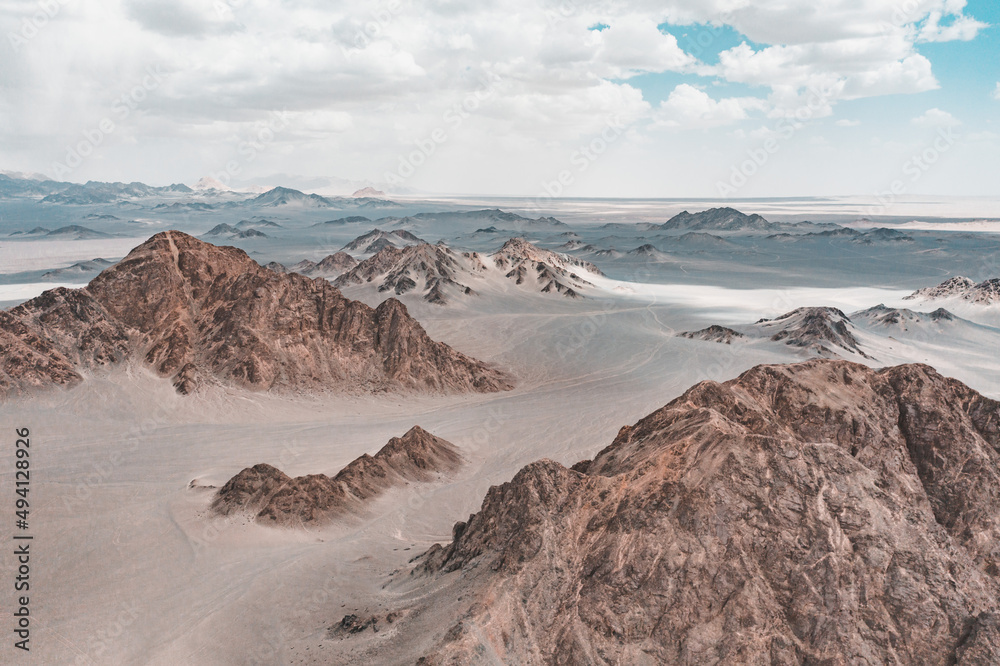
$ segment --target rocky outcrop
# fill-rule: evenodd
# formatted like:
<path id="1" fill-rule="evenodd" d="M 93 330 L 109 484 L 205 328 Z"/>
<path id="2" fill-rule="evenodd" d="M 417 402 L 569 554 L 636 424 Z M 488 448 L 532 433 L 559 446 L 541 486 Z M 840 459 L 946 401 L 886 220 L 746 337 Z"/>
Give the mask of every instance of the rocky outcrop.
<path id="1" fill-rule="evenodd" d="M 940 299 L 958 299 L 982 305 L 989 305 L 1000 302 L 1000 278 L 989 279 L 977 284 L 969 278 L 958 276 L 949 279 L 934 287 L 920 289 L 905 298 L 906 300 L 921 299 L 933 300 Z"/>
<path id="2" fill-rule="evenodd" d="M 254 390 L 361 390 L 410 389 L 454 392 L 506 390 L 511 385 L 503 373 L 431 339 L 400 302 L 390 298 L 375 309 L 345 297 L 325 280 L 279 274 L 260 266 L 238 248 L 214 246 L 179 232 L 168 231 L 153 236 L 113 267 L 103 272 L 83 290 L 53 290 L 14 309 L 1 325 L 10 335 L 20 336 L 14 320 L 58 352 L 51 357 L 83 365 L 105 365 L 132 357 L 141 359 L 163 377 L 170 378 L 181 392 L 188 392 L 210 380 Z"/>
<path id="3" fill-rule="evenodd" d="M 316 474 L 291 478 L 270 465 L 260 464 L 243 470 L 227 482 L 218 492 L 212 504 L 212 511 L 218 515 L 251 514 L 258 523 L 277 526 L 318 525 L 347 514 L 362 512 L 368 501 L 391 488 L 414 482 L 429 482 L 456 472 L 463 462 L 460 453 L 452 444 L 429 433 L 417 425 L 401 437 L 393 438 L 373 456 L 366 454 L 353 461 L 332 478 L 322 474 Z"/>
<path id="4" fill-rule="evenodd" d="M 876 370 L 844 361 L 816 360 L 795 365 L 759 366 L 726 383 L 703 382 L 634 425 L 623 428 L 609 448 L 570 469 L 549 460 L 528 465 L 509 482 L 490 489 L 479 512 L 454 527 L 454 541 L 426 552 L 415 571 L 450 582 L 463 605 L 439 620 L 436 647 L 422 650 L 425 664 L 473 663 L 483 654 L 505 663 L 543 664 L 734 663 L 767 664 L 995 664 L 1000 646 L 997 617 L 1000 589 L 1000 404 L 920 364 Z"/>
<path id="5" fill-rule="evenodd" d="M 730 328 L 717 325 L 712 325 L 706 328 L 696 331 L 679 333 L 679 336 L 685 338 L 716 342 L 727 344 L 731 344 L 733 340 L 746 337 L 742 334 Z"/>

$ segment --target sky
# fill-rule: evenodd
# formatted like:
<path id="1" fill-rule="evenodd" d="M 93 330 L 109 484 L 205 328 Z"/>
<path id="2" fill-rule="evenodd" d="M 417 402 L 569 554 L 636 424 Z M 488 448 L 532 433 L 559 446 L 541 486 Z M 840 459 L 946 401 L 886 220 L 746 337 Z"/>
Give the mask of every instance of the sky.
<path id="1" fill-rule="evenodd" d="M 1000 134 L 1000 4 L 993 0 L 522 0 L 463 2 L 456 0 L 311 1 L 205 0 L 0 0 L 0 169 L 39 173 L 64 181 L 109 180 L 192 184 L 205 175 L 232 184 L 292 185 L 323 192 L 336 178 L 372 183 L 389 191 L 541 197 L 711 197 L 996 195 Z"/>

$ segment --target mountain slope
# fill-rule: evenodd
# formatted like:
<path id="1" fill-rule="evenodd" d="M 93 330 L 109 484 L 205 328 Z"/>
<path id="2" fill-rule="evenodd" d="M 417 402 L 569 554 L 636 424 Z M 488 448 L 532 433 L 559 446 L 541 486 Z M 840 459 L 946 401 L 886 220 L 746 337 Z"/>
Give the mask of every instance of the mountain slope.
<path id="1" fill-rule="evenodd" d="M 379 654 L 400 654 L 410 648 L 428 664 L 472 663 L 487 658 L 499 663 L 677 664 L 716 663 L 791 664 L 891 663 L 931 665 L 996 663 L 1000 656 L 1000 405 L 923 365 L 907 365 L 875 371 L 849 362 L 820 360 L 785 366 L 759 366 L 726 383 L 704 382 L 632 426 L 625 426 L 608 449 L 570 469 L 548 460 L 527 465 L 509 482 L 490 489 L 479 512 L 455 526 L 453 542 L 428 550 L 417 566 L 440 595 L 427 603 L 450 613 L 436 619 L 434 638 L 404 642 L 414 629 L 398 627 Z"/>
<path id="2" fill-rule="evenodd" d="M 84 289 L 49 292 L 10 311 L 17 321 L 38 327 L 65 358 L 84 356 L 99 365 L 120 361 L 122 356 L 141 359 L 163 377 L 170 378 L 180 392 L 187 393 L 208 382 L 221 382 L 254 390 L 281 389 L 377 390 L 399 388 L 440 391 L 498 391 L 511 387 L 504 374 L 431 339 L 397 299 L 388 299 L 376 309 L 344 297 L 324 279 L 311 280 L 296 274 L 282 275 L 260 266 L 240 249 L 214 246 L 175 230 L 154 235 L 124 259 L 98 276 Z"/>

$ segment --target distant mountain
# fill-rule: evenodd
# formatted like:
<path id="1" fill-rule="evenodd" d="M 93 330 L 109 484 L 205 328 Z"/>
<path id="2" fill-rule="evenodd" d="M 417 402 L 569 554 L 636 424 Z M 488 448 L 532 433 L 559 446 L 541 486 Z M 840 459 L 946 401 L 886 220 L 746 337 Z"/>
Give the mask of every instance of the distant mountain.
<path id="1" fill-rule="evenodd" d="M 197 191 L 202 191 L 213 190 L 223 192 L 231 191 L 231 188 L 224 184 L 216 178 L 209 176 L 205 176 L 198 180 L 193 189 Z"/>
<path id="2" fill-rule="evenodd" d="M 676 248 L 690 250 L 721 250 L 738 249 L 739 245 L 715 235 L 703 232 L 688 232 L 684 234 L 676 237 L 671 237 L 667 242 L 671 249 Z"/>
<path id="3" fill-rule="evenodd" d="M 488 392 L 506 390 L 511 386 L 505 374 L 431 339 L 397 299 L 388 299 L 376 309 L 348 299 L 326 281 L 266 270 L 236 247 L 218 247 L 174 230 L 155 234 L 116 265 L 103 271 L 82 290 L 55 288 L 0 315 L 0 350 L 7 354 L 0 380 L 0 394 L 18 393 L 50 385 L 72 386 L 83 380 L 82 371 L 131 359 L 146 365 L 186 395 L 208 384 L 228 384 L 251 390 L 333 390 L 350 392 L 388 390 L 452 392 Z"/>
<path id="4" fill-rule="evenodd" d="M 153 207 L 152 210 L 159 213 L 190 212 L 201 212 L 214 210 L 216 206 L 203 202 L 176 202 L 168 204 L 159 204 Z"/>
<path id="5" fill-rule="evenodd" d="M 452 476 L 463 464 L 461 453 L 454 445 L 429 433 L 417 425 L 401 437 L 394 437 L 374 455 L 365 454 L 353 461 L 333 477 L 319 474 L 291 478 L 270 465 L 260 464 L 245 469 L 228 481 L 217 493 L 211 507 L 214 513 L 224 516 L 239 514 L 249 515 L 260 524 L 285 527 L 310 527 L 323 524 L 347 515 L 363 513 L 372 499 L 392 488 L 417 483 L 426 483 Z"/>
<path id="6" fill-rule="evenodd" d="M 359 209 L 365 210 L 372 209 L 382 209 L 403 208 L 402 204 L 387 199 L 375 198 L 358 198 L 354 200 L 354 205 Z"/>
<path id="7" fill-rule="evenodd" d="M 115 203 L 119 201 L 181 193 L 191 193 L 190 189 L 183 185 L 177 184 L 164 187 L 153 187 L 140 182 L 125 183 L 117 182 L 110 183 L 93 181 L 89 181 L 84 184 L 75 184 L 69 183 L 41 199 L 43 203 L 80 205 L 87 204 L 98 204 Z"/>
<path id="8" fill-rule="evenodd" d="M 344 246 L 341 251 L 365 254 L 375 253 L 387 246 L 398 247 L 424 243 L 424 241 L 415 235 L 405 230 L 399 229 L 388 232 L 376 228 L 354 239 Z"/>
<path id="9" fill-rule="evenodd" d="M 351 197 L 356 198 L 380 198 L 384 199 L 386 197 L 386 193 L 369 186 L 357 190 L 351 194 Z"/>
<path id="10" fill-rule="evenodd" d="M 84 215 L 82 219 L 87 220 L 114 221 L 121 220 L 117 216 L 109 214 L 103 214 L 89 213 L 91 214 Z"/>
<path id="11" fill-rule="evenodd" d="M 422 213 L 399 219 L 395 224 L 400 227 L 419 229 L 444 229 L 451 233 L 466 233 L 473 225 L 478 228 L 491 227 L 514 231 L 520 233 L 527 231 L 562 231 L 567 229 L 568 225 L 553 217 L 541 217 L 534 219 L 498 209 L 484 209 L 469 211 L 452 211 L 428 213 Z M 381 219 L 375 222 L 382 224 Z"/>
<path id="12" fill-rule="evenodd" d="M 11 232 L 8 236 L 36 236 L 45 235 L 51 232 L 51 230 L 44 227 L 39 226 L 27 231 L 22 231 L 20 230 Z"/>
<path id="13" fill-rule="evenodd" d="M 641 258 L 649 260 L 662 260 L 670 257 L 668 255 L 660 251 L 653 245 L 648 243 L 627 251 L 627 255 Z"/>
<path id="14" fill-rule="evenodd" d="M 250 228 L 238 232 L 234 237 L 238 239 L 261 238 L 270 238 L 267 234 L 255 228 Z"/>
<path id="15" fill-rule="evenodd" d="M 260 238 L 270 238 L 267 234 L 253 227 L 241 229 L 225 223 L 220 223 L 204 234 L 203 236 L 209 238 L 225 237 L 230 240 Z"/>
<path id="16" fill-rule="evenodd" d="M 111 234 L 98 231 L 79 225 L 69 225 L 47 232 L 44 237 L 51 238 L 58 238 L 76 240 L 85 240 L 105 238 L 111 238 Z"/>
<path id="17" fill-rule="evenodd" d="M 99 204 L 116 203 L 137 198 L 192 193 L 191 189 L 181 183 L 162 187 L 151 186 L 138 182 L 129 183 L 89 181 L 83 184 L 49 180 L 9 172 L 0 175 L 0 197 L 41 197 L 41 202 L 57 204 Z"/>
<path id="18" fill-rule="evenodd" d="M 86 261 L 78 262 L 68 267 L 49 271 L 42 275 L 42 279 L 48 279 L 70 277 L 77 277 L 88 274 L 93 275 L 113 265 L 116 262 L 100 258 L 97 258 Z"/>
<path id="19" fill-rule="evenodd" d="M 318 262 L 304 260 L 289 267 L 273 262 L 265 266 L 270 269 L 282 273 L 297 273 L 310 277 L 323 277 L 329 279 L 335 278 L 358 265 L 357 261 L 350 255 L 344 252 L 339 252 L 329 255 Z"/>
<path id="20" fill-rule="evenodd" d="M 934 287 L 920 289 L 905 298 L 906 300 L 923 299 L 931 300 L 950 299 L 956 299 L 982 305 L 991 305 L 1000 302 L 1000 278 L 989 279 L 977 284 L 969 278 L 958 276 L 949 279 Z"/>
<path id="21" fill-rule="evenodd" d="M 877 245 L 893 243 L 907 243 L 914 242 L 914 238 L 898 230 L 887 228 L 876 228 L 865 231 L 861 231 L 851 228 L 837 226 L 833 228 L 805 233 L 789 233 L 785 232 L 771 235 L 767 239 L 789 242 L 842 239 L 858 245 Z M 790 225 L 778 225 L 784 228 Z"/>
<path id="22" fill-rule="evenodd" d="M 350 224 L 364 224 L 371 223 L 372 220 L 363 216 L 349 216 L 347 217 L 322 222 L 312 225 L 314 227 L 323 227 L 328 225 L 333 226 L 342 226 Z"/>
<path id="23" fill-rule="evenodd" d="M 244 229 L 260 227 L 282 228 L 282 225 L 272 220 L 265 218 L 260 218 L 256 217 L 254 218 L 241 220 L 234 226 L 238 229 Z"/>
<path id="24" fill-rule="evenodd" d="M 599 229 L 608 230 L 635 231 L 646 231 L 659 229 L 663 226 L 658 224 L 645 222 L 640 222 L 638 223 L 608 223 L 600 225 Z"/>
<path id="25" fill-rule="evenodd" d="M 225 235 L 228 236 L 240 233 L 240 230 L 233 226 L 225 223 L 220 223 L 204 234 L 207 237 L 213 237 Z"/>
<path id="26" fill-rule="evenodd" d="M 687 211 L 681 212 L 657 228 L 661 230 L 712 231 L 753 231 L 757 232 L 774 230 L 781 227 L 756 214 L 747 215 L 733 208 L 714 208 L 692 214 Z"/>
<path id="27" fill-rule="evenodd" d="M 246 201 L 247 204 L 263 207 L 280 207 L 284 206 L 306 208 L 329 208 L 337 206 L 333 201 L 317 194 L 306 194 L 300 191 L 283 187 L 277 187 Z"/>

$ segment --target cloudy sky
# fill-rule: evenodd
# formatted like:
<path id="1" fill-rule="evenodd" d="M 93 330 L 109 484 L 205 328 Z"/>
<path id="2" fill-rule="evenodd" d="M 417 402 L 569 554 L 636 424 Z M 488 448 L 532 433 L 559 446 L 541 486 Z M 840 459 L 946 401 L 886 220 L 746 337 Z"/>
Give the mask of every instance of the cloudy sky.
<path id="1" fill-rule="evenodd" d="M 140 180 L 154 184 L 193 182 L 209 174 L 238 183 L 310 182 L 307 178 L 340 177 L 426 192 L 524 195 L 689 197 L 875 194 L 900 186 L 908 194 L 996 195 L 1000 144 L 1000 9 L 996 0 L 531 0 L 319 1 L 205 0 L 0 0 L 0 169 L 40 172 L 66 180 Z"/>

